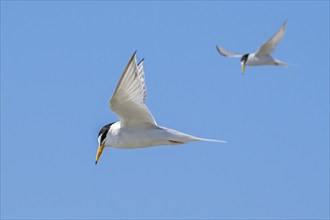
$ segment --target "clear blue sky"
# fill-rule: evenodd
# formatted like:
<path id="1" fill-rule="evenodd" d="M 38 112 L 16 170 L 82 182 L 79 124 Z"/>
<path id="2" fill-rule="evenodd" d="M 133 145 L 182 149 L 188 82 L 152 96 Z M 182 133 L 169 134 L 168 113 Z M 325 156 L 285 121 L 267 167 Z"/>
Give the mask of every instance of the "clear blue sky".
<path id="1" fill-rule="evenodd" d="M 212 1 L 177 2 L 171 1 L 156 2 L 82 1 L 1 1 L 1 219 L 18 218 L 76 218 L 80 219 L 143 218 L 175 218 L 298 219 L 329 219 L 329 1 L 220 2 Z M 98 165 L 94 165 L 97 148 L 97 135 L 101 126 L 119 119 L 110 110 L 108 102 L 127 62 L 136 49 L 138 59 L 145 58 L 146 85 L 148 90 L 147 104 L 159 124 L 197 136 L 228 140 L 227 144 L 197 142 L 179 146 L 149 148 L 133 150 L 105 149 Z M 221 57 L 214 48 L 217 44 L 239 53 L 252 52 L 276 32 L 288 18 L 286 35 L 274 53 L 275 57 L 291 64 L 289 68 L 271 67 L 246 67 L 246 74 L 242 76 L 239 60 Z"/>

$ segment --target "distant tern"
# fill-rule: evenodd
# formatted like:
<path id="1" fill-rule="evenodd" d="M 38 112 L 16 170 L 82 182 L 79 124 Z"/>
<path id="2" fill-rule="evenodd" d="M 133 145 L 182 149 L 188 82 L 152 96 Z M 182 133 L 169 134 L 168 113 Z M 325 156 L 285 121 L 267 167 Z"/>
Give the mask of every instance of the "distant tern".
<path id="1" fill-rule="evenodd" d="M 126 149 L 138 148 L 142 148 L 161 145 L 176 145 L 196 141 L 224 142 L 226 141 L 201 138 L 190 135 L 171 129 L 159 126 L 145 104 L 146 92 L 143 63 L 143 58 L 138 64 L 136 61 L 136 51 L 135 51 L 125 68 L 113 95 L 110 101 L 110 108 L 119 116 L 120 121 L 112 123 L 106 125 L 99 131 L 98 138 L 99 147 L 96 156 L 96 165 L 105 147 L 110 147 Z"/>
<path id="2" fill-rule="evenodd" d="M 275 49 L 280 40 L 283 38 L 285 32 L 286 22 L 287 21 L 285 21 L 280 28 L 277 33 L 273 35 L 270 39 L 261 46 L 256 53 L 248 53 L 243 55 L 241 54 L 237 54 L 217 46 L 217 49 L 220 54 L 227 57 L 239 57 L 241 62 L 242 70 L 242 74 L 244 74 L 246 64 L 248 66 L 269 65 L 283 66 L 287 66 L 287 64 L 279 60 L 275 59 L 271 56 L 271 54 Z"/>

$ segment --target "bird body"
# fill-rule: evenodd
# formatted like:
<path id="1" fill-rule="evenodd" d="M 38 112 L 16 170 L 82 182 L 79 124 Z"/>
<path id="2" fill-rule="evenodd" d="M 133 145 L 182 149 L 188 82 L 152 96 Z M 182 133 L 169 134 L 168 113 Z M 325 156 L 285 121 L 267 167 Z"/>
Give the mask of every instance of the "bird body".
<path id="1" fill-rule="evenodd" d="M 256 54 L 254 53 L 250 54 L 248 54 L 248 57 L 245 63 L 246 66 L 254 66 L 269 65 L 284 66 L 288 65 L 283 62 L 279 60 L 275 59 L 271 56 L 270 55 L 256 56 Z"/>
<path id="2" fill-rule="evenodd" d="M 126 66 L 113 95 L 110 101 L 110 108 L 119 116 L 120 121 L 105 125 L 100 131 L 98 137 L 99 146 L 96 156 L 96 164 L 104 148 L 107 147 L 111 147 L 125 149 L 142 148 L 161 145 L 172 145 L 183 144 L 194 141 L 226 142 L 225 141 L 201 138 L 190 135 L 171 129 L 159 126 L 145 104 L 146 94 L 146 90 L 143 65 L 143 58 L 138 64 L 136 61 L 136 52 L 135 52 Z"/>
<path id="3" fill-rule="evenodd" d="M 280 41 L 284 36 L 286 24 L 286 20 L 282 25 L 280 29 L 266 42 L 254 53 L 250 53 L 246 54 L 243 55 L 232 52 L 220 47 L 216 47 L 218 52 L 222 55 L 228 57 L 235 57 L 240 58 L 241 63 L 242 67 L 242 73 L 244 73 L 245 67 L 246 66 L 253 66 L 270 65 L 283 66 L 287 66 L 287 64 L 279 60 L 275 59 L 271 56 L 271 54 L 275 49 Z"/>
<path id="4" fill-rule="evenodd" d="M 196 137 L 171 129 L 155 125 L 149 125 L 142 127 L 121 127 L 121 122 L 119 121 L 111 125 L 111 126 L 107 133 L 107 137 L 105 142 L 105 146 L 110 146 L 116 148 L 128 149 L 135 148 L 143 148 L 162 145 L 173 145 L 182 144 L 195 141 L 204 140 L 211 141 L 215 141 L 217 140 L 204 139 Z"/>

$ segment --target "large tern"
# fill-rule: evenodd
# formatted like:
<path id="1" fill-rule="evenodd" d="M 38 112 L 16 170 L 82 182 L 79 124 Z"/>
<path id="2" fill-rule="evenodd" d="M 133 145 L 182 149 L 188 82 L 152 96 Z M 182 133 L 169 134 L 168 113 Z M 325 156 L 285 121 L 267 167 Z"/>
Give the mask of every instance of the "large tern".
<path id="1" fill-rule="evenodd" d="M 283 37 L 285 32 L 286 22 L 286 20 L 282 25 L 280 29 L 266 42 L 262 45 L 260 47 L 255 53 L 248 53 L 243 55 L 234 53 L 223 48 L 217 46 L 217 49 L 220 54 L 227 57 L 236 57 L 240 58 L 242 69 L 242 74 L 244 74 L 246 64 L 248 66 L 270 65 L 283 66 L 287 66 L 287 64 L 279 60 L 275 59 L 271 56 L 271 54 L 275 49 L 277 46 L 279 42 Z"/>
<path id="2" fill-rule="evenodd" d="M 99 146 L 97 151 L 95 165 L 97 163 L 105 147 L 110 147 L 126 149 L 138 148 L 142 148 L 161 145 L 176 145 L 196 141 L 224 142 L 226 141 L 201 138 L 190 135 L 171 129 L 159 126 L 145 104 L 146 94 L 146 90 L 143 65 L 143 58 L 138 64 L 136 61 L 136 51 L 132 56 L 125 68 L 113 95 L 110 101 L 110 108 L 119 116 L 120 121 L 105 125 L 99 132 L 98 137 Z"/>

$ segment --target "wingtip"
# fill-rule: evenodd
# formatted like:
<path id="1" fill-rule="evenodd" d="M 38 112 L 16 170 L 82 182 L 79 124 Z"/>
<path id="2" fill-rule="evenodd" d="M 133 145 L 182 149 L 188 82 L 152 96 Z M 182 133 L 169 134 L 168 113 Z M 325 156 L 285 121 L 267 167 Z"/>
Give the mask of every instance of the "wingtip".
<path id="1" fill-rule="evenodd" d="M 216 44 L 216 48 L 219 54 L 220 53 L 222 55 L 223 55 L 219 46 L 217 45 Z"/>
<path id="2" fill-rule="evenodd" d="M 132 56 L 132 57 L 136 57 L 137 51 L 138 50 L 135 50 Z"/>
<path id="3" fill-rule="evenodd" d="M 141 59 L 142 60 L 138 63 L 138 67 L 142 62 L 143 64 L 143 62 L 145 58 Z"/>
<path id="4" fill-rule="evenodd" d="M 287 19 L 283 22 L 282 27 L 284 27 L 285 30 L 286 27 Z"/>
<path id="5" fill-rule="evenodd" d="M 136 56 L 137 50 L 135 50 L 135 51 L 131 57 L 130 60 L 127 65 L 133 61 L 134 60 L 136 60 Z M 126 71 L 126 68 L 125 69 Z"/>

